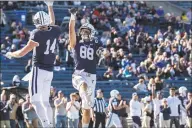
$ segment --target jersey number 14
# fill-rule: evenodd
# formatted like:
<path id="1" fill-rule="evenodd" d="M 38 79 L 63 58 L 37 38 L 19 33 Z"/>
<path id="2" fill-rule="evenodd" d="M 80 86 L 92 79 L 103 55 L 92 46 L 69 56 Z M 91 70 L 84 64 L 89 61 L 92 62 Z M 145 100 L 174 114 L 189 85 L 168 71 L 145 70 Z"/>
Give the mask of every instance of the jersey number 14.
<path id="1" fill-rule="evenodd" d="M 46 50 L 44 53 L 44 54 L 48 55 L 51 50 L 51 53 L 54 53 L 56 45 L 56 39 L 54 39 L 53 43 L 50 48 L 50 40 L 51 39 L 47 40 L 46 45 L 47 45 Z"/>
<path id="2" fill-rule="evenodd" d="M 93 48 L 88 47 L 88 48 L 84 46 L 81 46 L 80 49 L 80 57 L 84 59 L 93 60 L 94 58 L 94 52 Z"/>

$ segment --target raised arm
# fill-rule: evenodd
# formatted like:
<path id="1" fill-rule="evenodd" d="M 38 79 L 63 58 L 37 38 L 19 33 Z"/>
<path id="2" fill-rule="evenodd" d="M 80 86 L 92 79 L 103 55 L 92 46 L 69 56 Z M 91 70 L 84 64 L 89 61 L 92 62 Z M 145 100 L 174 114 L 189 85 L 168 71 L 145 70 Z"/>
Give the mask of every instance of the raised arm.
<path id="1" fill-rule="evenodd" d="M 45 3 L 48 7 L 48 13 L 50 17 L 50 25 L 55 25 L 55 17 L 53 9 L 53 2 L 55 1 L 44 1 Z"/>
<path id="2" fill-rule="evenodd" d="M 77 10 L 74 8 L 70 9 L 69 11 L 71 14 L 71 16 L 69 24 L 69 40 L 70 40 L 69 44 L 70 48 L 74 48 L 76 44 L 76 39 L 75 26 L 75 22 Z"/>
<path id="3" fill-rule="evenodd" d="M 14 52 L 7 52 L 5 56 L 10 59 L 15 58 L 20 58 L 24 56 L 36 47 L 39 46 L 39 43 L 32 40 L 29 40 L 26 46 L 19 50 Z"/>

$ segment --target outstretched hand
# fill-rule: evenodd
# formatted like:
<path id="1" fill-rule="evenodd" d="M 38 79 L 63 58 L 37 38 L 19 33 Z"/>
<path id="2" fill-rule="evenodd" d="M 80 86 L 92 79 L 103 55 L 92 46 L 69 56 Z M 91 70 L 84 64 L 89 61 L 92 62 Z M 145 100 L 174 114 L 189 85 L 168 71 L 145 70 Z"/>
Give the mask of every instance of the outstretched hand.
<path id="1" fill-rule="evenodd" d="M 77 9 L 75 8 L 71 8 L 70 10 L 69 8 L 69 13 L 73 14 L 74 15 L 78 14 L 77 13 Z"/>
<path id="2" fill-rule="evenodd" d="M 50 0 L 52 1 L 44 0 L 44 3 L 48 6 L 53 6 L 54 1 Z"/>
<path id="3" fill-rule="evenodd" d="M 11 52 L 7 52 L 5 55 L 5 57 L 9 58 L 7 59 L 12 59 L 13 57 L 12 58 L 12 53 Z"/>

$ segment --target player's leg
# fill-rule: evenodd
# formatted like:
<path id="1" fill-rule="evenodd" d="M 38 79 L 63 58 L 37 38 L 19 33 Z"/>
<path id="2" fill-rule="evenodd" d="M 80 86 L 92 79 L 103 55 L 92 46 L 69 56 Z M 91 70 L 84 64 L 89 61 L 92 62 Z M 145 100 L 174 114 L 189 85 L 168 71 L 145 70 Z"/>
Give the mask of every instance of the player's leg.
<path id="1" fill-rule="evenodd" d="M 113 115 L 114 114 L 110 113 L 109 117 L 106 122 L 106 128 L 110 128 L 113 124 L 112 120 L 113 122 Z"/>
<path id="2" fill-rule="evenodd" d="M 84 103 L 83 96 L 82 97 L 82 104 L 83 112 L 82 121 L 83 127 L 88 127 L 90 120 L 91 115 L 90 110 L 93 105 L 95 94 L 96 77 L 96 76 L 97 75 L 92 75 L 89 77 L 84 77 L 86 82 L 83 82 L 81 86 L 80 87 L 80 94 L 81 96 L 84 92 L 85 96 L 84 99 L 88 101 Z"/>
<path id="3" fill-rule="evenodd" d="M 91 118 L 90 113 L 90 109 L 88 105 L 89 103 L 90 98 L 87 93 L 87 89 L 88 87 L 86 83 L 84 81 L 80 87 L 79 92 L 82 99 L 82 126 L 83 128 L 87 128 L 89 124 L 90 120 L 90 116 Z"/>
<path id="4" fill-rule="evenodd" d="M 43 74 L 46 75 L 47 75 L 47 77 L 44 81 L 43 86 L 43 90 L 41 94 L 41 103 L 44 109 L 41 111 L 44 111 L 45 115 L 47 120 L 50 125 L 48 125 L 53 127 L 53 111 L 51 106 L 49 102 L 50 92 L 51 84 L 53 76 L 53 72 L 43 71 Z"/>
<path id="5" fill-rule="evenodd" d="M 118 116 L 119 115 L 114 114 L 113 119 L 113 124 L 114 124 L 116 128 L 122 128 L 122 125 L 120 120 Z"/>
<path id="6" fill-rule="evenodd" d="M 32 71 L 32 75 L 30 80 L 29 78 L 29 88 L 28 88 L 29 90 L 30 100 L 33 105 L 34 108 L 44 128 L 45 127 L 47 126 L 46 121 L 47 120 L 45 114 L 45 112 L 43 110 L 44 108 L 42 104 L 41 105 L 40 95 L 41 97 L 41 92 L 44 91 L 43 87 L 44 75 L 42 75 L 40 70 L 36 67 L 33 67 Z"/>

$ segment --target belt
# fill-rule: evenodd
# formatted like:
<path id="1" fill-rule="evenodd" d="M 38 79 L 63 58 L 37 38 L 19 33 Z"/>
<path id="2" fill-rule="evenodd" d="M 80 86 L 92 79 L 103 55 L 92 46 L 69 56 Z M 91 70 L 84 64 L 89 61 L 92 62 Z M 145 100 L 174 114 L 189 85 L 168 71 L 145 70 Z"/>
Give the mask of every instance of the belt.
<path id="1" fill-rule="evenodd" d="M 88 77 L 92 76 L 91 75 L 91 73 L 84 72 L 84 70 L 76 70 L 75 69 L 74 74 L 81 75 L 82 74 Z"/>

